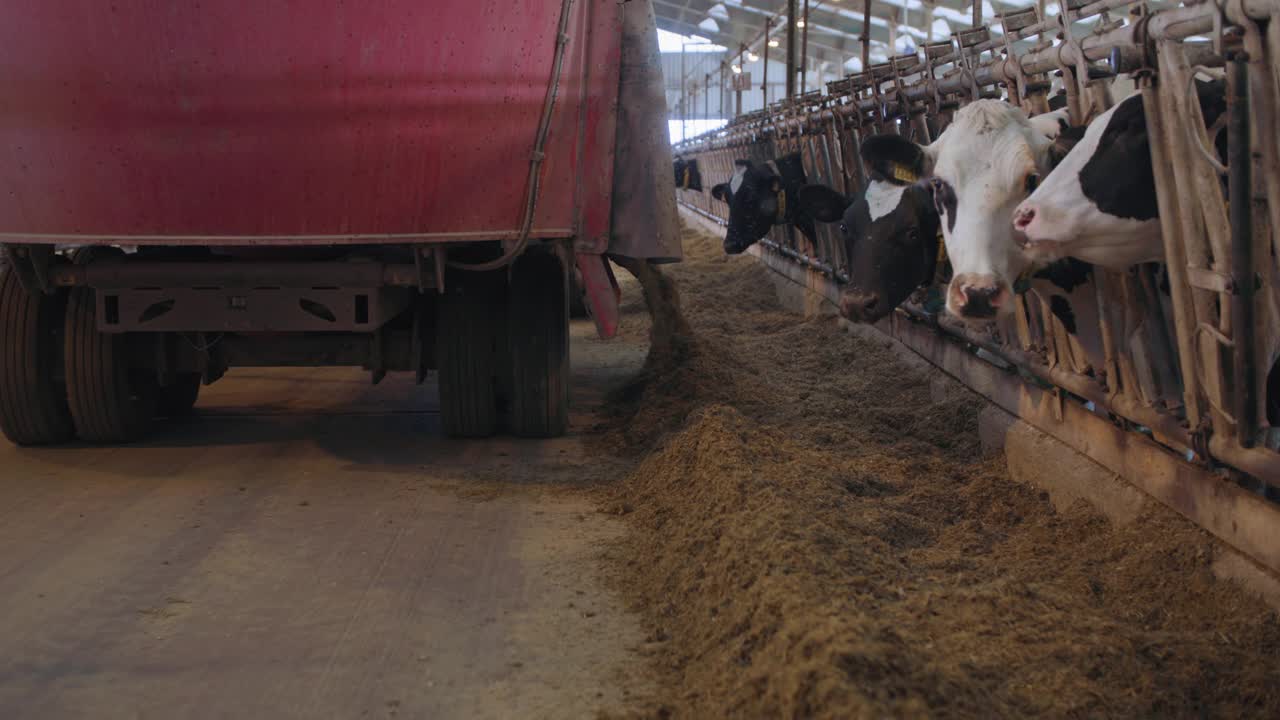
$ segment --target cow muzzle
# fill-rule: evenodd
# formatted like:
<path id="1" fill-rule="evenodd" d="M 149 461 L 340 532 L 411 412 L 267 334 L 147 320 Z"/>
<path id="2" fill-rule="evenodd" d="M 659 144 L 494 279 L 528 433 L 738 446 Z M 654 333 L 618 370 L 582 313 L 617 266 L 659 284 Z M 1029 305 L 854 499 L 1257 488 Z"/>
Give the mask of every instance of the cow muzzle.
<path id="1" fill-rule="evenodd" d="M 1009 285 L 993 275 L 962 274 L 956 276 L 950 284 L 947 303 L 948 309 L 955 315 L 963 320 L 984 323 L 993 321 L 1000 313 L 1008 311 L 1012 296 Z"/>
<path id="2" fill-rule="evenodd" d="M 841 293 L 839 303 L 841 315 L 851 321 L 858 323 L 874 323 L 885 315 L 884 302 L 878 293 L 847 290 Z"/>

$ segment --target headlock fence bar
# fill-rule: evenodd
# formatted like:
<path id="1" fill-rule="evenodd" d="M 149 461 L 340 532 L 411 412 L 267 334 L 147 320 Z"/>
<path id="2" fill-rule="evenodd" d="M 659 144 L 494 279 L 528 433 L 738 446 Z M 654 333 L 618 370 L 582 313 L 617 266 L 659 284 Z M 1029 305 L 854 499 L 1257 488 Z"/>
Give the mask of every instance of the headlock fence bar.
<path id="1" fill-rule="evenodd" d="M 1058 403 L 1057 422 L 1102 421 L 1159 449 L 1178 466 L 1196 469 L 1223 487 L 1160 490 L 1170 497 L 1233 488 L 1274 512 L 1280 499 L 1280 165 L 1280 0 L 1228 0 L 1154 9 L 1146 2 L 1064 0 L 1056 17 L 1041 18 L 1034 7 L 999 17 L 1002 33 L 977 27 L 828 84 L 825 92 L 811 92 L 735 119 L 726 127 L 683 142 L 674 149 L 678 157 L 698 160 L 704 190 L 676 190 L 682 207 L 724 225 L 730 208 L 710 194 L 711 187 L 732 177 L 737 159 L 764 162 L 799 152 L 809 183 L 823 183 L 846 195 L 856 195 L 868 180 L 858 150 L 866 137 L 896 132 L 925 145 L 938 137 L 958 109 L 979 98 L 1004 98 L 1033 116 L 1048 110 L 1051 90 L 1060 83 L 1072 125 L 1083 125 L 1122 98 L 1116 90 L 1131 83 L 1144 104 L 1166 260 L 1116 272 L 1095 267 L 1086 291 L 1072 293 L 1073 329 L 1051 312 L 1050 299 L 1031 289 L 1016 296 L 1013 316 L 990 329 L 975 329 L 931 308 L 925 287 L 879 327 L 920 347 L 937 345 L 923 331 L 1005 366 Z M 813 243 L 790 226 L 778 225 L 761 244 L 766 260 L 834 293 L 848 278 L 848 253 L 834 224 L 820 223 Z M 1193 89 L 1196 77 L 1227 81 L 1226 121 L 1207 128 Z M 1280 539 L 1280 527 L 1271 526 L 1244 544 L 1252 557 L 1280 572 L 1280 541 L 1267 548 L 1265 538 Z M 1225 164 L 1212 149 L 1217 132 L 1227 134 Z M 1097 351 L 1079 342 L 1085 328 L 1102 341 Z M 1075 23 L 1093 21 L 1088 33 L 1068 31 Z M 952 350 L 925 357 L 941 364 Z"/>

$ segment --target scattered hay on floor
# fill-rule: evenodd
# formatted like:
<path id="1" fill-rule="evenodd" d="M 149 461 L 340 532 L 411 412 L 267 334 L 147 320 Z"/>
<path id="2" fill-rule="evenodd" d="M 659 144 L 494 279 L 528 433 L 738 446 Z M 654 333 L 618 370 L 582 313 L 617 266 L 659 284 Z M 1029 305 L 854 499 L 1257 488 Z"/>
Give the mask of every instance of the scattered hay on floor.
<path id="1" fill-rule="evenodd" d="M 610 490 L 605 509 L 625 516 L 633 531 L 609 553 L 613 579 L 650 624 L 652 655 L 669 693 L 653 701 L 652 713 L 679 717 L 1094 716 L 1280 716 L 1280 625 L 1274 612 L 1233 585 L 1215 580 L 1209 566 L 1221 547 L 1206 534 L 1162 508 L 1153 507 L 1138 522 L 1118 529 L 1083 504 L 1057 514 L 1044 494 L 1008 480 L 1002 459 L 981 458 L 975 428 L 980 399 L 961 391 L 936 404 L 927 378 L 901 364 L 884 346 L 843 335 L 829 322 L 803 322 L 782 312 L 761 267 L 748 258 L 723 259 L 712 240 L 691 233 L 686 239 L 688 261 L 668 270 L 684 296 L 679 341 L 654 354 L 642 375 L 616 394 L 617 407 L 603 438 L 644 459 L 622 484 Z"/>

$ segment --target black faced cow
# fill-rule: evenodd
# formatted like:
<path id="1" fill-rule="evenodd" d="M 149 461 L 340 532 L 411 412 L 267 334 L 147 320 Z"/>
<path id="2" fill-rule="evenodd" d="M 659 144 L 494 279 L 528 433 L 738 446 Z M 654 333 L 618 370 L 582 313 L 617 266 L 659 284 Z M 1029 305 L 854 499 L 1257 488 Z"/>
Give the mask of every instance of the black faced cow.
<path id="1" fill-rule="evenodd" d="M 675 185 L 677 189 L 691 190 L 701 192 L 703 188 L 697 159 L 688 159 L 677 157 L 674 161 L 674 175 Z"/>
<path id="2" fill-rule="evenodd" d="M 1082 139 L 1014 213 L 1014 226 L 1026 255 L 1033 261 L 1042 262 L 1069 256 L 1121 271 L 1135 264 L 1163 259 L 1163 246 L 1144 108 L 1140 93 L 1130 96 L 1090 123 Z M 1206 122 L 1211 125 L 1225 112 L 1224 85 L 1219 82 L 1198 84 L 1199 103 Z"/>
<path id="3" fill-rule="evenodd" d="M 792 224 L 812 242 L 816 237 L 814 221 L 800 206 L 799 191 L 805 184 L 806 177 L 799 153 L 793 153 L 767 163 L 756 163 L 749 160 L 736 160 L 737 170 L 730 182 L 719 184 L 712 188 L 713 196 L 727 203 L 730 211 L 724 246 L 725 253 L 738 255 L 756 242 L 765 237 L 774 225 Z"/>
<path id="4" fill-rule="evenodd" d="M 849 283 L 842 288 L 839 305 L 843 316 L 856 322 L 873 323 L 890 313 L 919 287 L 932 281 L 936 270 L 939 220 L 927 191 L 918 185 L 886 179 L 874 173 L 864 193 L 851 199 L 824 185 L 806 185 L 800 192 L 801 206 L 821 222 L 838 222 L 848 261 Z"/>

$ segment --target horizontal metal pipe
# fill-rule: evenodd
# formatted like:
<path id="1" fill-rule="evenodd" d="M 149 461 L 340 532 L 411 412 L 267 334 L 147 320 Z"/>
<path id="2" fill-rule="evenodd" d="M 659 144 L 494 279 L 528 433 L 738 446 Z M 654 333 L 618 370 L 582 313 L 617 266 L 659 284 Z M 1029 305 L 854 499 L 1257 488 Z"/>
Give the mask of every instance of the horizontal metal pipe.
<path id="1" fill-rule="evenodd" d="M 1205 2 L 1193 6 L 1174 8 L 1154 13 L 1144 25 L 1132 23 L 1098 35 L 1090 35 L 1080 40 L 1079 46 L 1086 62 L 1111 58 L 1113 49 L 1120 49 L 1122 65 L 1117 71 L 1132 71 L 1143 59 L 1146 40 L 1179 39 L 1211 31 L 1218 8 L 1214 3 Z M 1015 57 L 997 58 L 978 67 L 973 74 L 978 86 L 1016 82 L 1019 66 L 1024 74 L 1032 75 L 1046 73 L 1082 60 L 1073 45 L 1059 44 Z M 682 150 L 694 150 L 727 131 L 769 134 L 768 125 L 782 124 L 791 128 L 801 123 L 800 116 L 776 119 L 764 115 L 748 119 L 746 128 L 733 125 L 700 138 L 693 138 L 679 145 Z M 1227 4 L 1228 20 L 1242 21 L 1242 17 L 1233 17 L 1237 12 L 1252 20 L 1267 20 L 1278 9 L 1274 0 L 1243 0 L 1238 4 Z M 933 93 L 929 83 L 922 75 L 904 86 L 907 103 L 926 100 Z M 1120 0 L 1100 0 L 1071 15 L 1073 21 L 1091 17 L 1104 11 L 1131 4 Z M 842 114 L 849 115 L 877 110 L 877 98 L 859 97 L 836 107 Z M 935 80 L 934 87 L 943 95 L 966 91 L 970 83 L 961 75 Z M 1215 66 L 1222 64 L 1208 44 L 1190 46 L 1192 64 Z M 1046 20 L 1012 35 L 1019 39 L 1059 29 L 1055 21 Z M 994 39 L 974 47 L 977 52 L 996 49 L 1003 46 L 1003 41 Z M 957 61 L 960 55 L 958 50 L 934 61 L 934 68 Z M 898 105 L 900 115 L 902 102 L 895 87 L 881 96 Z M 902 76 L 919 75 L 927 68 L 923 62 L 904 71 Z M 831 109 L 816 114 L 816 119 L 830 119 Z M 709 147 L 729 147 L 729 144 L 717 144 Z M 749 125 L 762 122 L 768 124 L 755 127 Z"/>
<path id="2" fill-rule="evenodd" d="M 980 348 L 1002 360 L 1027 372 L 1037 379 L 1047 384 L 1059 387 L 1094 404 L 1099 408 L 1151 429 L 1168 439 L 1176 441 L 1185 450 L 1192 448 L 1190 435 L 1175 417 L 1161 413 L 1120 396 L 1109 396 L 1103 388 L 1090 378 L 1048 366 L 1040 358 L 1019 349 L 997 345 L 987 340 L 969 335 L 953 321 L 945 320 L 936 324 L 939 330 Z M 935 319 L 914 308 L 905 305 L 902 310 L 915 319 L 930 324 Z"/>

